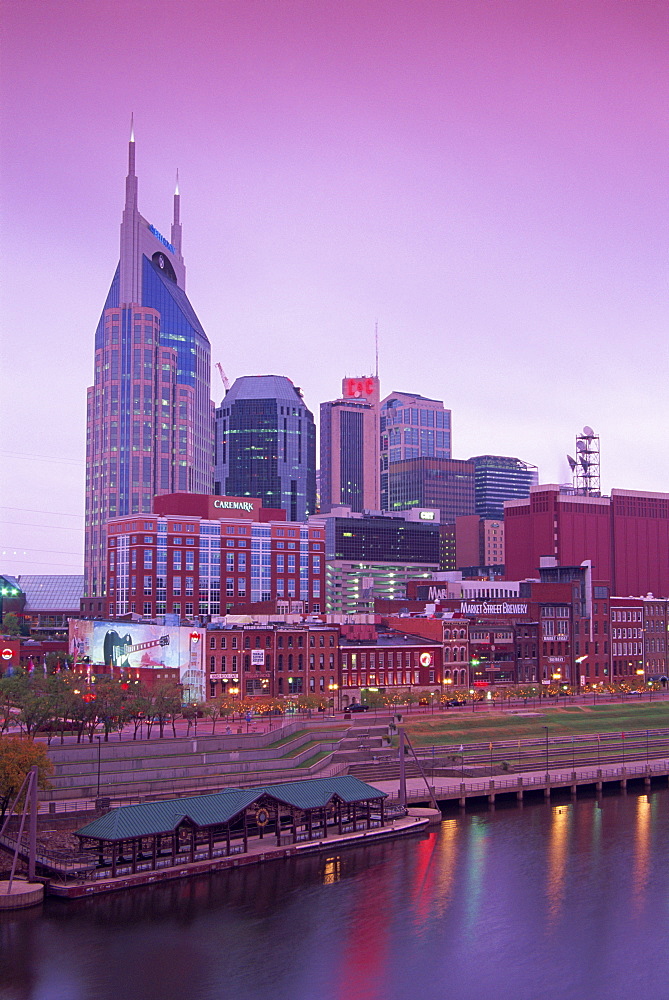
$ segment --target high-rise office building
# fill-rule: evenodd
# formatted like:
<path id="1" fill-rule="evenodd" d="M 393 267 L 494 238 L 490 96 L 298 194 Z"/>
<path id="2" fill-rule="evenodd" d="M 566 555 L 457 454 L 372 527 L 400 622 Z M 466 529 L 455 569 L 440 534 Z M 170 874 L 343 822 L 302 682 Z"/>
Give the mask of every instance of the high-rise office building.
<path id="1" fill-rule="evenodd" d="M 389 463 L 387 476 L 387 510 L 398 511 L 414 508 L 430 508 L 439 509 L 442 523 L 453 522 L 457 517 L 474 513 L 474 468 L 471 462 L 448 458 L 420 457 Z"/>
<path id="2" fill-rule="evenodd" d="M 359 378 L 344 378 L 342 384 L 342 398 L 322 403 L 320 425 L 320 510 L 326 512 L 339 505 L 349 506 L 355 512 L 380 509 L 379 482 L 379 380 L 376 375 Z"/>
<path id="3" fill-rule="evenodd" d="M 284 375 L 242 376 L 236 380 L 216 410 L 214 492 L 219 495 L 260 498 L 266 507 L 285 509 L 288 520 L 301 522 L 316 511 L 316 435 L 314 417 L 305 404 L 300 390 Z"/>
<path id="4" fill-rule="evenodd" d="M 451 411 L 445 409 L 442 401 L 429 399 L 416 394 L 393 392 L 380 403 L 380 478 L 381 510 L 393 510 L 389 493 L 389 471 L 392 464 L 420 458 L 451 459 Z"/>
<path id="5" fill-rule="evenodd" d="M 536 467 L 512 457 L 489 455 L 483 455 L 470 458 L 470 462 L 474 464 L 475 472 L 475 495 L 476 513 L 484 518 L 500 520 L 504 515 L 504 501 L 528 498 L 532 487 L 538 484 L 538 471 Z"/>
<path id="6" fill-rule="evenodd" d="M 106 524 L 110 518 L 151 513 L 154 495 L 179 491 L 211 493 L 213 462 L 213 405 L 210 399 L 210 343 L 186 295 L 178 183 L 174 198 L 170 241 L 139 213 L 134 136 L 131 132 L 125 202 L 120 232 L 120 259 L 95 334 L 95 379 L 87 394 L 87 467 L 85 529 L 85 585 L 87 597 L 105 594 Z"/>

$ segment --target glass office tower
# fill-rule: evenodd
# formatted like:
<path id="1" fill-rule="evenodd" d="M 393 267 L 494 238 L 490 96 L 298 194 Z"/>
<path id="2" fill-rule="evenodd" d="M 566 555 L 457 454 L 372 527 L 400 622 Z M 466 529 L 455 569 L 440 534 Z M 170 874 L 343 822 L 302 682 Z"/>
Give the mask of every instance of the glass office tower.
<path id="1" fill-rule="evenodd" d="M 488 455 L 470 457 L 469 462 L 473 464 L 475 469 L 475 493 L 476 513 L 482 517 L 499 520 L 504 517 L 504 501 L 528 498 L 530 489 L 538 483 L 538 471 L 536 467 L 513 457 Z"/>
<path id="2" fill-rule="evenodd" d="M 170 241 L 138 213 L 134 134 L 130 136 L 125 205 L 121 225 L 120 260 L 95 334 L 95 384 L 87 390 L 87 411 L 85 545 L 85 592 L 88 597 L 103 596 L 106 591 L 105 569 L 106 523 L 112 517 L 138 514 L 138 531 L 142 531 L 141 515 L 151 513 L 154 494 L 181 492 L 211 493 L 213 481 L 213 405 L 210 399 L 210 348 L 208 339 L 186 295 L 178 183 L 174 198 L 174 211 Z"/>
<path id="3" fill-rule="evenodd" d="M 313 415 L 305 405 L 301 392 L 287 377 L 273 375 L 239 377 L 234 383 L 216 411 L 214 492 L 225 496 L 261 498 L 264 507 L 285 509 L 287 520 L 302 522 L 316 510 L 316 435 Z"/>

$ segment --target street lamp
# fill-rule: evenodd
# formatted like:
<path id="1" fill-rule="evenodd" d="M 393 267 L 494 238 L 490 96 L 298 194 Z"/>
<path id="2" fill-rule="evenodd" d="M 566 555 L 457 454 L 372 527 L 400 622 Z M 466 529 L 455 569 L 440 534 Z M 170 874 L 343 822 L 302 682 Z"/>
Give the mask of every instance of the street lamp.
<path id="1" fill-rule="evenodd" d="M 469 692 L 472 702 L 472 712 L 474 712 L 475 708 L 474 695 L 475 693 L 473 688 L 471 688 Z"/>
<path id="2" fill-rule="evenodd" d="M 339 697 L 337 693 L 339 690 L 339 684 L 332 682 L 328 686 L 328 690 L 332 692 L 331 697 L 333 712 L 334 714 L 335 706 L 335 699 L 337 704 L 337 710 L 339 710 Z"/>
<path id="3" fill-rule="evenodd" d="M 97 787 L 96 798 L 99 798 L 100 794 L 101 767 L 101 736 L 96 736 L 98 747 L 97 770 Z"/>

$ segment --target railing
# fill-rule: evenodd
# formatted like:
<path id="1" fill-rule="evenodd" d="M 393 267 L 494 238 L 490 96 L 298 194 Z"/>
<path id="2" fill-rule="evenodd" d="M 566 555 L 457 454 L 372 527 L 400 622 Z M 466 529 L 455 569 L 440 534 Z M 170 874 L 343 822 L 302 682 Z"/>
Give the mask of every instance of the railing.
<path id="1" fill-rule="evenodd" d="M 669 762 L 665 761 L 660 765 L 650 763 L 640 765 L 630 764 L 623 767 L 593 769 L 563 772 L 554 772 L 509 778 L 489 777 L 467 782 L 454 782 L 448 786 L 431 786 L 437 799 L 459 798 L 464 794 L 485 794 L 516 791 L 568 785 L 613 781 L 638 777 L 667 776 L 669 772 Z M 428 790 L 407 789 L 407 798 L 421 801 L 430 797 Z M 388 798 L 389 803 L 399 799 L 399 792 L 390 792 Z"/>

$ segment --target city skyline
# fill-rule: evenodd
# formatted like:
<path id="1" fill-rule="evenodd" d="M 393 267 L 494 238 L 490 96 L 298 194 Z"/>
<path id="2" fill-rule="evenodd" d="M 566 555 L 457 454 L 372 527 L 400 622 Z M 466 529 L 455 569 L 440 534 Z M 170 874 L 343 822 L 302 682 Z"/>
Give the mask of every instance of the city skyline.
<path id="1" fill-rule="evenodd" d="M 65 2 L 5 4 L 2 83 L 4 281 L 2 291 L 5 421 L 0 551 L 6 573 L 82 572 L 86 389 L 93 379 L 92 337 L 116 261 L 130 114 L 135 114 L 141 212 L 165 233 L 177 167 L 180 171 L 188 292 L 227 376 L 283 374 L 302 387 L 309 410 L 337 396 L 341 377 L 374 371 L 374 323 L 379 327 L 381 396 L 397 391 L 441 399 L 453 415 L 453 458 L 509 454 L 538 466 L 540 483 L 569 481 L 566 457 L 585 423 L 602 437 L 602 489 L 668 490 L 667 397 L 666 191 L 667 11 L 663 4 L 419 3 L 333 3 L 159 4 L 152 2 L 103 8 Z M 219 406 L 225 390 L 214 371 L 212 399 Z"/>

